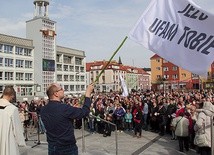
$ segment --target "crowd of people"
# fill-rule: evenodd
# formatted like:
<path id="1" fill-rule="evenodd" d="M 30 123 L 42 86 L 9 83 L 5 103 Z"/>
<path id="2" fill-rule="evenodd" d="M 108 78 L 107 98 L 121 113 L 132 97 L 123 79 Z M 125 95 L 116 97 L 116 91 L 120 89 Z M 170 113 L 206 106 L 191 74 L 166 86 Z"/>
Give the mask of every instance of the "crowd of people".
<path id="1" fill-rule="evenodd" d="M 133 91 L 126 97 L 121 96 L 118 92 L 112 92 L 108 94 L 100 93 L 94 93 L 92 96 L 92 103 L 90 109 L 90 115 L 84 119 L 90 132 L 95 133 L 103 134 L 104 137 L 111 136 L 111 132 L 117 130 L 117 132 L 122 132 L 126 131 L 134 134 L 133 137 L 141 138 L 142 134 L 142 130 L 155 132 L 162 136 L 166 134 L 170 134 L 172 140 L 178 140 L 179 151 L 183 152 L 185 148 L 186 152 L 191 148 L 199 148 L 201 155 L 206 155 L 211 154 L 211 140 L 210 119 L 214 113 L 214 92 L 210 90 L 173 91 L 165 92 L 156 92 L 148 90 L 144 92 L 138 91 Z M 46 105 L 47 101 L 42 99 L 37 101 L 31 101 L 29 105 L 27 101 L 18 104 L 19 106 L 20 116 L 24 125 L 29 125 L 30 120 L 34 119 L 34 115 L 35 113 L 39 114 L 42 106 Z M 207 135 L 206 137 L 207 145 L 196 146 L 194 142 L 196 135 L 203 129 Z M 75 97 L 73 98 L 64 97 L 63 101 L 64 103 L 74 107 L 82 107 L 81 99 Z M 74 119 L 70 121 L 74 126 L 76 128 L 80 129 L 82 124 L 82 119 Z M 41 133 L 45 132 L 45 128 L 41 120 L 40 129 Z M 112 123 L 116 124 L 117 129 L 112 125 L 103 121 L 103 119 Z M 29 113 L 28 118 L 24 117 L 25 112 Z"/>

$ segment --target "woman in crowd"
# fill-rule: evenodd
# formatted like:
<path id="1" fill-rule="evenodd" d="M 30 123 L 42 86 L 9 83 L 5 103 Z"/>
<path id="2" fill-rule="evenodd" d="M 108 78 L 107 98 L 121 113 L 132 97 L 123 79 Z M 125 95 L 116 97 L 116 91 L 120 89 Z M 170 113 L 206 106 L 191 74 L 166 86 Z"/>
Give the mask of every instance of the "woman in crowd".
<path id="1" fill-rule="evenodd" d="M 203 104 L 203 105 L 202 109 L 197 109 L 198 115 L 198 117 L 195 125 L 194 128 L 196 132 L 195 141 L 196 143 L 198 140 L 196 135 L 205 134 L 205 136 L 204 143 L 200 144 L 200 147 L 198 143 L 199 150 L 201 155 L 211 155 L 211 117 L 213 117 L 214 115 L 214 107 L 211 102 L 205 101 Z M 197 146 L 197 143 L 196 144 Z"/>

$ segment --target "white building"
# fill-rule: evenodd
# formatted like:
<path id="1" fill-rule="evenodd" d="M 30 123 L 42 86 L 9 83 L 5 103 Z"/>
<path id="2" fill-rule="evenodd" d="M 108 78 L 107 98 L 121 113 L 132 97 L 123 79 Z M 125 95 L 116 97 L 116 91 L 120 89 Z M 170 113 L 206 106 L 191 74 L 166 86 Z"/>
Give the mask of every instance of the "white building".
<path id="1" fill-rule="evenodd" d="M 58 82 L 63 86 L 65 90 L 65 94 L 70 95 L 78 95 L 84 92 L 86 87 L 86 71 L 85 52 L 83 51 L 73 49 L 56 45 L 56 22 L 48 18 L 48 12 L 49 0 L 34 0 L 35 9 L 33 19 L 26 22 L 26 38 L 28 39 L 13 37 L 15 36 L 0 35 L 0 80 L 2 80 L 0 87 L 0 92 L 2 92 L 4 86 L 9 84 L 14 86 L 17 92 L 17 98 L 21 100 L 25 97 L 25 100 L 30 100 L 35 97 L 42 97 L 46 96 L 46 90 L 49 84 L 56 82 Z"/>

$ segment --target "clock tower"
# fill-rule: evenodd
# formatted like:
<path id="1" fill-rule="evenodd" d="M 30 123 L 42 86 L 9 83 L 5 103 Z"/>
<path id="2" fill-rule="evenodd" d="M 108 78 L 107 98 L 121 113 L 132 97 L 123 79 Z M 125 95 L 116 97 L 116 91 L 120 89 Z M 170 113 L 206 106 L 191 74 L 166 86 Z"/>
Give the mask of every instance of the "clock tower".
<path id="1" fill-rule="evenodd" d="M 34 0 L 33 5 L 34 3 L 34 16 L 32 20 L 26 21 L 26 38 L 29 39 L 33 40 L 34 52 L 34 66 L 33 64 L 34 70 L 34 94 L 36 94 L 36 96 L 42 96 L 46 95 L 46 90 L 49 84 L 56 82 L 56 61 L 55 63 L 56 57 L 56 22 L 48 18 L 48 12 L 49 0 Z M 37 90 L 38 86 L 41 88 L 39 92 Z"/>

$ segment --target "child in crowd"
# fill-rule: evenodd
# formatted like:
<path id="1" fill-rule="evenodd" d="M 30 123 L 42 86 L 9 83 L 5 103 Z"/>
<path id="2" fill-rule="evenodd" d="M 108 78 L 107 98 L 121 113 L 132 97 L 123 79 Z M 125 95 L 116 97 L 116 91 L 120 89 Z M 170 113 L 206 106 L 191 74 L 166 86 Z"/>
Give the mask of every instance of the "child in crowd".
<path id="1" fill-rule="evenodd" d="M 126 110 L 125 119 L 126 128 L 129 132 L 132 128 L 132 118 L 133 118 L 131 113 L 130 110 L 131 109 L 128 109 Z"/>

